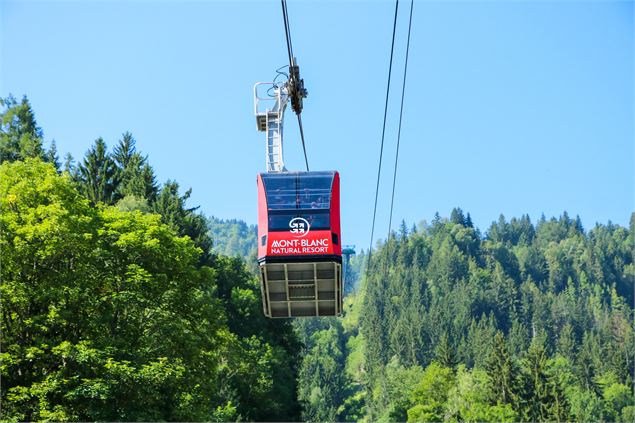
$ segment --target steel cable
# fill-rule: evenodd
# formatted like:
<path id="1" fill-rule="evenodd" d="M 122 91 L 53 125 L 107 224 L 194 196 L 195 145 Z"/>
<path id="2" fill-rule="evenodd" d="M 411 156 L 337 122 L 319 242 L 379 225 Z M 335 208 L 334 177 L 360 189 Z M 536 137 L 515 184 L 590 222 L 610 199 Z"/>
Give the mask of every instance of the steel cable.
<path id="1" fill-rule="evenodd" d="M 394 49 L 399 0 L 396 0 L 395 4 L 395 8 L 393 28 L 391 48 L 388 77 L 385 104 L 382 133 L 380 148 L 380 152 L 377 177 L 375 198 L 374 203 L 374 207 L 369 250 L 369 255 L 367 265 L 367 275 L 370 268 L 372 255 L 372 250 L 376 217 L 380 179 L 384 145 L 387 116 L 389 96 Z"/>
<path id="2" fill-rule="evenodd" d="M 398 131 L 393 178 L 390 212 L 388 231 L 387 240 L 389 241 L 391 233 L 391 229 L 396 181 L 399 152 L 402 123 L 403 109 L 405 93 L 406 82 L 408 62 L 410 39 L 412 22 L 413 8 L 414 0 L 411 0 L 407 42 L 404 69 L 402 89 Z"/>

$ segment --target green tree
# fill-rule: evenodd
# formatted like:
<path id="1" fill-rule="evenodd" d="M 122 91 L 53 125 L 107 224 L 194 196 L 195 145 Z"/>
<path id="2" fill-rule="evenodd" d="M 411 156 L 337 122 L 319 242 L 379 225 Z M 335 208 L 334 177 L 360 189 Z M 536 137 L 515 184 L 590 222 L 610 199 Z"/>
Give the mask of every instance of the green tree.
<path id="1" fill-rule="evenodd" d="M 94 204 L 100 203 L 113 204 L 116 199 L 116 191 L 119 182 L 117 172 L 117 168 L 115 163 L 108 152 L 106 144 L 102 138 L 98 138 L 86 154 L 83 161 L 78 165 L 78 175 L 81 192 Z"/>
<path id="2" fill-rule="evenodd" d="M 441 338 L 440 342 L 437 345 L 435 351 L 435 356 L 436 360 L 441 366 L 449 368 L 453 368 L 456 364 L 456 360 L 454 350 L 450 343 L 448 335 L 444 334 Z"/>
<path id="3" fill-rule="evenodd" d="M 338 408 L 343 404 L 345 388 L 347 386 L 346 375 L 344 371 L 345 360 L 343 355 L 344 351 L 341 344 L 341 334 L 336 326 L 329 329 L 316 332 L 311 339 L 311 345 L 303 359 L 299 374 L 298 398 L 303 405 L 302 419 L 308 421 L 338 421 Z"/>
<path id="4" fill-rule="evenodd" d="M 555 402 L 552 396 L 553 390 L 551 384 L 548 378 L 547 357 L 547 353 L 544 347 L 544 341 L 540 338 L 534 338 L 525 357 L 522 359 L 521 376 L 521 381 L 522 387 L 521 398 L 524 420 L 531 421 L 545 421 L 549 419 L 551 405 Z"/>
<path id="5" fill-rule="evenodd" d="M 516 421 L 518 416 L 510 404 L 501 405 L 491 403 L 495 400 L 490 389 L 489 378 L 485 371 L 478 369 L 467 370 L 464 365 L 458 365 L 456 377 L 456 383 L 449 391 L 446 410 L 446 418 L 451 421 L 482 422 Z"/>
<path id="6" fill-rule="evenodd" d="M 287 365 L 293 362 L 291 341 L 279 341 L 285 335 L 284 326 L 271 324 L 259 315 L 249 315 L 260 302 L 254 291 L 255 282 L 243 267 L 221 258 L 209 267 L 199 265 L 202 252 L 189 237 L 180 236 L 157 215 L 122 211 L 106 205 L 93 206 L 77 191 L 68 174 L 58 175 L 52 165 L 33 159 L 0 166 L 0 250 L 2 257 L 0 291 L 3 301 L 0 323 L 3 336 L 1 397 L 3 420 L 196 421 L 233 418 L 239 420 L 295 420 L 294 372 Z M 262 324 L 232 328 L 228 321 L 235 314 L 243 319 L 259 320 Z M 246 283 L 232 288 L 229 300 L 217 294 L 231 280 Z"/>
<path id="7" fill-rule="evenodd" d="M 421 380 L 412 393 L 411 400 L 414 405 L 408 411 L 408 421 L 419 422 L 434 422 L 444 420 L 445 408 L 449 390 L 454 384 L 454 376 L 451 369 L 444 367 L 433 361 L 425 370 Z"/>
<path id="8" fill-rule="evenodd" d="M 406 421 L 408 417 L 408 411 L 414 404 L 412 399 L 414 391 L 425 374 L 423 370 L 420 366 L 405 367 L 399 360 L 398 356 L 393 356 L 389 362 L 385 367 L 383 373 L 375 381 L 372 394 L 373 401 L 369 408 L 368 413 L 372 420 L 381 421 Z"/>
<path id="9" fill-rule="evenodd" d="M 634 405 L 633 393 L 629 387 L 620 383 L 612 383 L 612 384 L 605 386 L 602 393 L 605 404 L 605 408 L 604 415 L 607 421 L 619 421 L 622 415 L 622 411 L 626 408 Z"/>
<path id="10" fill-rule="evenodd" d="M 175 181 L 168 180 L 163 186 L 159 192 L 155 201 L 152 205 L 152 211 L 161 215 L 163 221 L 178 231 L 180 235 L 184 235 L 190 237 L 204 252 L 207 255 L 211 254 L 212 240 L 208 233 L 208 230 L 204 216 L 194 213 L 199 207 L 187 208 L 186 203 L 191 194 L 191 189 L 187 190 L 183 195 L 179 195 L 179 184 Z"/>
<path id="11" fill-rule="evenodd" d="M 4 109 L 0 114 L 0 162 L 9 161 L 23 160 L 30 157 L 37 157 L 45 160 L 45 153 L 43 147 L 43 134 L 41 128 L 37 126 L 34 113 L 26 96 L 19 102 L 10 94 L 7 98 L 0 98 L 0 106 Z"/>
<path id="12" fill-rule="evenodd" d="M 212 216 L 207 218 L 207 224 L 209 228 L 209 234 L 213 241 L 213 249 L 219 253 L 230 256 L 239 256 L 248 258 L 256 254 L 257 246 L 257 229 L 255 225 L 249 225 L 240 220 L 232 219 L 224 220 Z"/>
<path id="13" fill-rule="evenodd" d="M 567 399 L 570 404 L 570 411 L 574 421 L 579 422 L 599 421 L 602 417 L 603 407 L 602 401 L 593 391 L 585 390 L 578 386 L 572 386 L 567 393 Z"/>
<path id="14" fill-rule="evenodd" d="M 147 158 L 138 153 L 135 146 L 136 142 L 131 133 L 126 131 L 113 151 L 112 157 L 117 167 L 117 179 L 118 183 L 115 195 L 116 198 L 122 198 L 126 196 L 134 196 L 140 198 L 145 198 L 150 204 L 155 200 L 158 190 L 153 170 L 147 162 Z"/>
<path id="15" fill-rule="evenodd" d="M 491 388 L 495 397 L 499 399 L 502 404 L 517 404 L 517 375 L 518 371 L 514 362 L 508 351 L 504 336 L 502 332 L 498 331 L 494 338 L 493 347 L 486 363 L 486 368 L 491 381 Z"/>

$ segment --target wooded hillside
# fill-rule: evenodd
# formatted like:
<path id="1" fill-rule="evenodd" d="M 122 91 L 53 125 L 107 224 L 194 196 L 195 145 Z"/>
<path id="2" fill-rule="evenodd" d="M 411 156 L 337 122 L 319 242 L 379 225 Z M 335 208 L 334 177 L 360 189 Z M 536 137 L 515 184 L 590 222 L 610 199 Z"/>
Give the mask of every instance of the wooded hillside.
<path id="1" fill-rule="evenodd" d="M 482 235 L 460 209 L 454 209 L 449 220 L 437 215 L 431 223 L 409 230 L 405 224 L 372 254 L 370 269 L 358 296 L 347 298 L 348 314 L 341 320 L 299 324 L 308 346 L 300 371 L 299 394 L 305 420 L 428 421 L 634 421 L 633 380 L 635 345 L 633 326 L 633 253 L 635 246 L 635 214 L 628 229 L 610 223 L 585 230 L 578 218 L 572 219 L 565 213 L 557 219 L 540 219 L 534 226 L 527 216 L 507 220 L 502 216 Z"/>
<path id="2" fill-rule="evenodd" d="M 0 279 L 1 313 L 0 392 L 2 421 L 294 421 L 634 421 L 633 374 L 635 370 L 634 287 L 635 213 L 628 228 L 610 223 L 585 228 L 581 220 L 566 214 L 532 223 L 527 215 L 508 220 L 502 216 L 482 233 L 460 209 L 409 229 L 406 224 L 369 254 L 363 251 L 351 261 L 344 317 L 285 320 L 264 319 L 255 267 L 255 228 L 242 222 L 207 218 L 187 203 L 191 191 L 182 192 L 177 181 L 158 183 L 148 157 L 136 150 L 134 137 L 126 131 L 111 151 L 99 137 L 77 163 L 68 154 L 61 165 L 54 142 L 47 148 L 27 98 L 0 100 Z"/>

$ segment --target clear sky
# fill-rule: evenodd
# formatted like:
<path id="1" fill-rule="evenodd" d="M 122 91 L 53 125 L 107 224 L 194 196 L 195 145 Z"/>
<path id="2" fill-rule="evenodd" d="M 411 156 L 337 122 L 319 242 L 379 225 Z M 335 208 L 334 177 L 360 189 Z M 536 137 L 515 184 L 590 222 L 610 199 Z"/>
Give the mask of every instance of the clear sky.
<path id="1" fill-rule="evenodd" d="M 609 220 L 626 226 L 634 205 L 634 2 L 415 1 L 393 226 L 403 218 L 410 224 L 432 219 L 436 210 L 446 217 L 455 205 L 470 213 L 476 225 L 484 230 L 502 213 L 508 218 L 528 213 L 534 223 L 543 212 L 548 217 L 567 211 L 572 217 L 579 213 L 586 228 Z M 0 97 L 28 95 L 47 142 L 55 138 L 61 157 L 68 151 L 79 159 L 99 135 L 112 147 L 126 130 L 133 133 L 139 149 L 148 155 L 161 183 L 170 178 L 193 190 L 191 203 L 208 215 L 256 222 L 256 174 L 265 169 L 264 133 L 257 132 L 253 110 L 252 84 L 274 79 L 275 69 L 288 63 L 279 1 L 0 1 Z M 342 240 L 362 248 L 368 248 L 381 135 L 394 7 L 393 1 L 287 1 L 294 50 L 308 91 L 303 118 L 310 168 L 340 170 L 342 181 Z M 391 96 L 375 238 L 386 237 L 409 3 L 401 0 Z M 289 169 L 304 168 L 295 115 L 287 113 L 284 161 Z"/>

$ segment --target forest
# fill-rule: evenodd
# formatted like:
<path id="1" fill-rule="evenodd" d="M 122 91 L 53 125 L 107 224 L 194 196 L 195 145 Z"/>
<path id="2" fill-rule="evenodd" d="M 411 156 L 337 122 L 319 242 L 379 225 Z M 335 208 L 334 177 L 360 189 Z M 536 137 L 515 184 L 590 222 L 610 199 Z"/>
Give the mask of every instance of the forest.
<path id="1" fill-rule="evenodd" d="M 635 365 L 634 290 L 635 213 L 628 228 L 608 222 L 585 229 L 580 218 L 563 215 L 531 222 L 528 216 L 497 219 L 482 233 L 461 208 L 409 227 L 405 222 L 387 239 L 353 257 L 347 272 L 345 310 L 342 318 L 264 319 L 255 259 L 256 229 L 244 222 L 207 216 L 188 202 L 191 192 L 172 179 L 159 184 L 148 157 L 136 149 L 134 135 L 125 131 L 110 150 L 102 138 L 87 143 L 87 153 L 78 161 L 68 154 L 60 161 L 55 142 L 46 143 L 28 99 L 0 98 L 0 292 L 1 298 L 0 421 L 465 421 L 635 421 L 633 390 Z"/>

